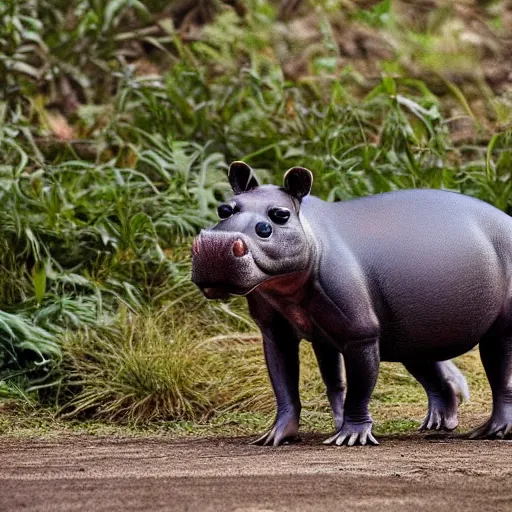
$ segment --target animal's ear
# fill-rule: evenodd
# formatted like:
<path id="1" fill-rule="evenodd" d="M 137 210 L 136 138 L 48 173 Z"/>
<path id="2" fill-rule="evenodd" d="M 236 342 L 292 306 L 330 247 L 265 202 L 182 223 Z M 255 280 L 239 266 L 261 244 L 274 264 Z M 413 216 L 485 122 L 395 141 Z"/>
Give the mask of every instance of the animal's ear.
<path id="1" fill-rule="evenodd" d="M 245 163 L 240 161 L 235 161 L 230 165 L 228 173 L 228 178 L 235 195 L 248 191 L 259 186 L 259 183 L 253 172 L 252 168 Z"/>
<path id="2" fill-rule="evenodd" d="M 313 175 L 311 171 L 302 167 L 293 167 L 286 172 L 284 176 L 284 187 L 289 194 L 300 201 L 301 199 L 310 193 L 313 181 Z"/>

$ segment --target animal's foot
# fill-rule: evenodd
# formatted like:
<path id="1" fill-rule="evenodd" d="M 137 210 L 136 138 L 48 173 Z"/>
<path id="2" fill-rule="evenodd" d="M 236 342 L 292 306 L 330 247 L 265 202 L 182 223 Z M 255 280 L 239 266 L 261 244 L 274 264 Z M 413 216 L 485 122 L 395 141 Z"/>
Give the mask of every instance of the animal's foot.
<path id="1" fill-rule="evenodd" d="M 372 433 L 372 428 L 373 422 L 371 421 L 363 423 L 357 423 L 346 420 L 345 421 L 341 429 L 333 436 L 325 440 L 322 444 L 331 445 L 336 445 L 340 446 L 344 444 L 348 446 L 359 445 L 364 445 L 368 444 L 375 445 L 379 444 Z"/>
<path id="2" fill-rule="evenodd" d="M 254 441 L 249 444 L 253 445 L 274 446 L 278 446 L 286 442 L 298 442 L 299 419 L 294 415 L 279 415 L 279 413 L 273 426 L 270 430 Z"/>
<path id="3" fill-rule="evenodd" d="M 505 414 L 493 414 L 489 420 L 481 426 L 475 429 L 468 434 L 468 439 L 503 439 L 511 434 L 512 434 L 512 414 L 507 415 Z"/>
<path id="4" fill-rule="evenodd" d="M 419 428 L 419 431 L 434 430 L 440 430 L 453 431 L 458 425 L 458 414 L 457 416 L 458 407 L 464 399 L 469 400 L 469 393 L 465 381 L 461 374 L 462 382 L 458 382 L 452 379 L 448 380 L 447 385 L 442 393 L 429 393 L 429 404 L 427 414 Z"/>
<path id="5" fill-rule="evenodd" d="M 429 398 L 429 408 L 427 414 L 419 428 L 419 431 L 434 430 L 445 430 L 450 431 L 455 429 L 458 425 L 458 421 L 457 412 L 458 402 L 457 398 L 454 396 L 449 399 L 433 398 Z"/>
<path id="6" fill-rule="evenodd" d="M 458 425 L 457 413 L 453 414 L 449 414 L 448 412 L 441 409 L 433 409 L 429 409 L 429 410 L 418 430 L 420 431 L 435 430 L 439 431 L 442 430 L 451 431 L 455 429 Z"/>

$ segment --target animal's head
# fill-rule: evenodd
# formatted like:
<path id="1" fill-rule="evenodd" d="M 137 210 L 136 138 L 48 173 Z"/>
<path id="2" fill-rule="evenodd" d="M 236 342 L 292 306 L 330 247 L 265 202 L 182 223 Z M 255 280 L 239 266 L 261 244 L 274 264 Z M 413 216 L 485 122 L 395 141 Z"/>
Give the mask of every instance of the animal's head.
<path id="1" fill-rule="evenodd" d="M 251 168 L 243 162 L 234 162 L 229 168 L 229 180 L 234 194 L 231 200 L 218 206 L 219 222 L 211 229 L 202 231 L 194 240 L 192 251 L 192 280 L 201 290 L 207 298 L 223 298 L 230 294 L 245 295 L 264 282 L 276 277 L 307 270 L 311 264 L 313 244 L 298 217 L 302 199 L 310 192 L 313 179 L 312 173 L 305 168 L 295 167 L 285 172 L 283 188 L 273 185 L 260 185 Z"/>

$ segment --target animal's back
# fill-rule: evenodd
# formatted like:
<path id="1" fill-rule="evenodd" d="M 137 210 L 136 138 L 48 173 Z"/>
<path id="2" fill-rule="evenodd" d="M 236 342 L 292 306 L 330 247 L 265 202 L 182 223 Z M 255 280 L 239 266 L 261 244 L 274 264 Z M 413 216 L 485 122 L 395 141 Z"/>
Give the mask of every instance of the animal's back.
<path id="1" fill-rule="evenodd" d="M 411 190 L 388 193 L 344 202 L 328 204 L 314 197 L 304 200 L 303 213 L 320 245 L 320 280 L 328 279 L 329 268 L 322 264 L 322 253 L 348 250 L 355 258 L 365 277 L 381 327 L 382 359 L 401 359 L 413 353 L 418 357 L 449 358 L 477 343 L 498 316 L 509 287 L 512 251 L 512 219 L 502 212 L 483 202 L 459 194 L 433 190 Z"/>

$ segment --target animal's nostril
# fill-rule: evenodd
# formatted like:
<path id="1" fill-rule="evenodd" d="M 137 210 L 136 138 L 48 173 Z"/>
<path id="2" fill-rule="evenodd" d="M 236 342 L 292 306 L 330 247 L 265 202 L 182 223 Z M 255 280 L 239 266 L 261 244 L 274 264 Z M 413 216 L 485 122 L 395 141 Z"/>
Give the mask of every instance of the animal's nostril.
<path id="1" fill-rule="evenodd" d="M 241 257 L 247 254 L 248 250 L 246 245 L 243 240 L 239 239 L 238 239 L 234 242 L 233 247 L 233 252 L 236 257 Z"/>
<path id="2" fill-rule="evenodd" d="M 199 237 L 196 237 L 193 242 L 192 251 L 192 255 L 195 256 L 200 253 L 200 244 Z"/>

